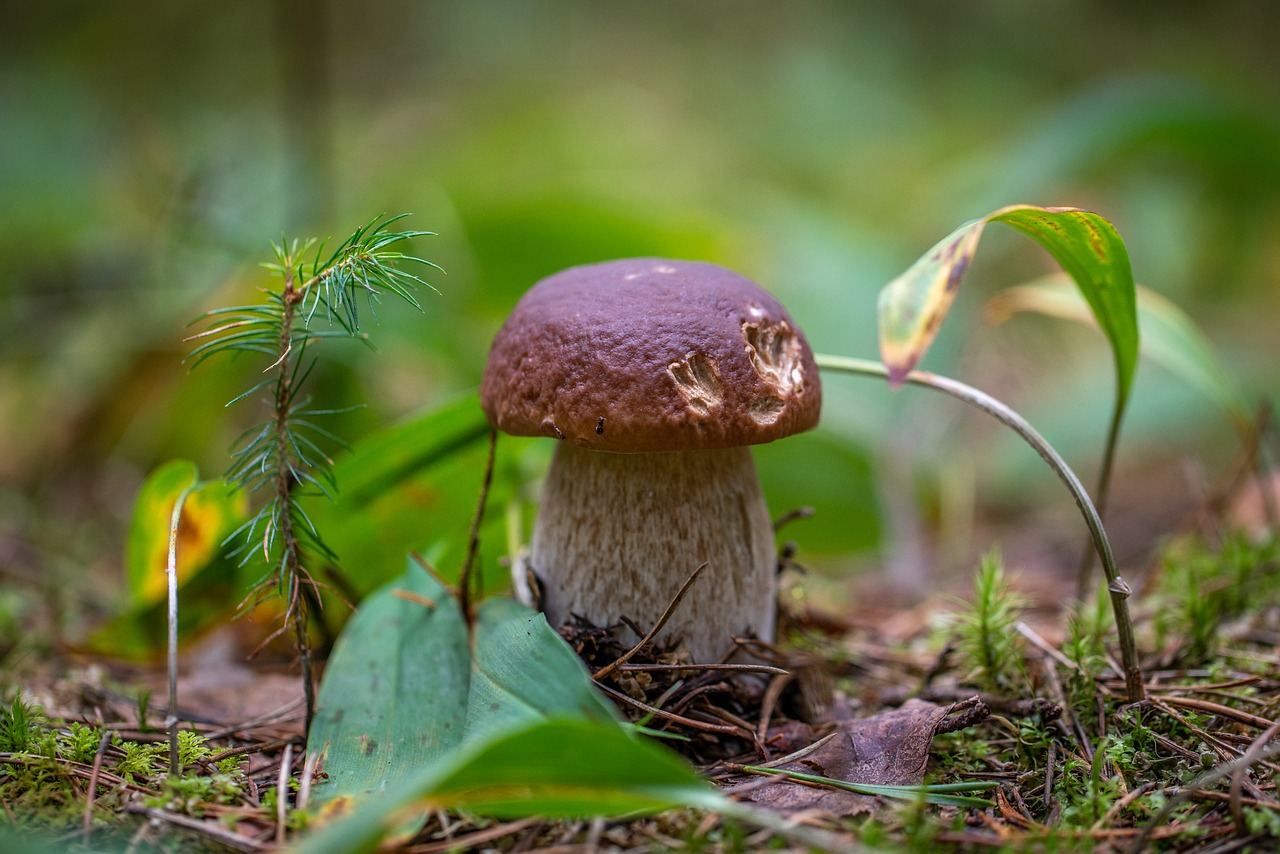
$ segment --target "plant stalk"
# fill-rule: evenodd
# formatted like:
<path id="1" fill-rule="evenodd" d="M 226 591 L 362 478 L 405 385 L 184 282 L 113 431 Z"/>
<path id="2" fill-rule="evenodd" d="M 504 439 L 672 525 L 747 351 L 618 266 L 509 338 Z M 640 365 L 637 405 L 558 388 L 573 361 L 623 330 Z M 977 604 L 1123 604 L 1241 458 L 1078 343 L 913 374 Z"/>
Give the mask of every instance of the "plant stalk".
<path id="1" fill-rule="evenodd" d="M 464 562 L 459 574 L 458 589 L 460 607 L 465 620 L 471 625 L 471 611 L 473 576 L 480 540 L 479 533 L 492 483 L 496 453 L 497 430 L 490 429 L 487 454 L 482 486 L 477 501 L 477 506 L 471 524 L 468 540 L 468 546 Z"/>
<path id="2" fill-rule="evenodd" d="M 309 732 L 315 709 L 315 698 L 312 662 L 307 623 L 308 608 L 301 586 L 305 583 L 300 545 L 293 527 L 293 497 L 294 477 L 288 451 L 291 444 L 289 418 L 291 411 L 298 360 L 291 358 L 293 327 L 297 307 L 303 300 L 308 283 L 298 288 L 291 259 L 286 271 L 282 303 L 281 329 L 276 367 L 279 371 L 273 416 L 277 452 L 276 456 L 275 491 L 279 507 L 277 518 L 278 532 L 281 541 L 284 577 L 289 593 L 286 597 L 286 620 L 292 625 L 302 673 L 305 706 L 304 739 Z"/>
<path id="3" fill-rule="evenodd" d="M 1110 423 L 1103 457 L 1095 490 L 1095 506 L 1100 520 L 1105 519 L 1109 498 L 1112 475 L 1126 403 L 1125 398 L 1117 399 Z M 1085 598 L 1091 586 L 1093 562 L 1096 552 L 1087 543 L 1083 549 L 1078 569 L 1076 597 L 1081 600 Z"/>
<path id="4" fill-rule="evenodd" d="M 956 380 L 922 371 L 912 371 L 906 378 L 907 382 L 941 391 L 980 409 L 1015 431 L 1032 447 L 1059 477 L 1071 493 L 1087 525 L 1106 575 L 1118 635 L 1128 701 L 1134 703 L 1145 700 L 1145 691 L 1127 599 L 1131 592 L 1128 585 L 1120 575 L 1099 514 L 1082 483 L 1058 453 L 1025 419 L 1009 407 L 986 393 Z M 815 359 L 820 368 L 867 376 L 888 377 L 888 371 L 883 365 L 874 361 L 815 353 Z"/>
<path id="5" fill-rule="evenodd" d="M 177 704 L 178 658 L 178 590 L 177 567 L 177 543 L 182 514 L 186 499 L 197 488 L 199 481 L 198 476 L 177 496 L 172 513 L 169 531 L 168 556 L 166 569 L 168 593 L 167 657 L 168 703 L 165 725 L 169 740 L 169 764 L 170 775 L 175 778 L 180 773 Z"/>

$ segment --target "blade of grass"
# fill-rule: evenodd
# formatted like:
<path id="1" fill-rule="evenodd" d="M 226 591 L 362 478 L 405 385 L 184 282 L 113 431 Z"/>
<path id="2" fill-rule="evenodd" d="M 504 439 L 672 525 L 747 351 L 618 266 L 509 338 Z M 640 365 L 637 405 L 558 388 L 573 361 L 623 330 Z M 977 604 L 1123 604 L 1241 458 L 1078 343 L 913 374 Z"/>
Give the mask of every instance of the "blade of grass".
<path id="1" fill-rule="evenodd" d="M 936 805 L 947 805 L 968 808 L 985 808 L 993 806 L 993 802 L 987 799 L 967 796 L 957 793 L 992 790 L 1000 785 L 995 781 L 982 781 L 912 786 L 862 784 L 791 770 L 748 765 L 740 766 L 743 771 L 767 776 L 784 777 L 788 779 L 831 787 L 864 795 L 886 797 L 900 800 L 919 801 Z"/>

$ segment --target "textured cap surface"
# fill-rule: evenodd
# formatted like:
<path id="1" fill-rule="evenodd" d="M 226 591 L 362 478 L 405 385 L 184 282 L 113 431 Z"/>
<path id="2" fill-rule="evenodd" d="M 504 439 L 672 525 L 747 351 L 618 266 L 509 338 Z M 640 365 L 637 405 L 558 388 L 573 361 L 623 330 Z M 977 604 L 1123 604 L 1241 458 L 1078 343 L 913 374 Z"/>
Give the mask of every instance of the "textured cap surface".
<path id="1" fill-rule="evenodd" d="M 595 449 L 618 452 L 680 451 L 731 447 L 768 442 L 815 426 L 822 405 L 820 380 L 809 345 L 781 304 L 751 280 L 713 264 L 655 259 L 627 259 L 571 268 L 540 281 L 521 298 L 492 344 L 481 387 L 481 403 L 492 426 L 513 435 L 545 435 Z"/>

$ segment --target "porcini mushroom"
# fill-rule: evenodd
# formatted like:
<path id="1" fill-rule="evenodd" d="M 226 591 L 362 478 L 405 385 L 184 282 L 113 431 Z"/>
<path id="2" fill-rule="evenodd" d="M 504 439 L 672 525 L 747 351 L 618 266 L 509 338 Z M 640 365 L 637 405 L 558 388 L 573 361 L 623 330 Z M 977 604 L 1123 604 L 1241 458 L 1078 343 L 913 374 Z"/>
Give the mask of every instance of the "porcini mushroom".
<path id="1" fill-rule="evenodd" d="M 812 353 L 802 333 L 779 302 L 751 280 L 714 264 L 656 259 L 628 259 L 571 268 L 540 281 L 521 298 L 493 341 L 481 384 L 481 403 L 492 427 L 509 434 L 559 439 L 544 485 L 527 563 L 540 582 L 547 619 L 556 627 L 575 614 L 599 626 L 616 625 L 624 616 L 643 631 L 653 626 L 691 573 L 704 562 L 708 564 L 658 638 L 683 644 L 696 661 L 715 661 L 731 648 L 735 635 L 773 640 L 776 614 L 776 560 L 772 526 L 748 447 L 812 428 L 820 416 L 821 386 Z M 625 642 L 638 639 L 623 627 L 620 638 Z"/>

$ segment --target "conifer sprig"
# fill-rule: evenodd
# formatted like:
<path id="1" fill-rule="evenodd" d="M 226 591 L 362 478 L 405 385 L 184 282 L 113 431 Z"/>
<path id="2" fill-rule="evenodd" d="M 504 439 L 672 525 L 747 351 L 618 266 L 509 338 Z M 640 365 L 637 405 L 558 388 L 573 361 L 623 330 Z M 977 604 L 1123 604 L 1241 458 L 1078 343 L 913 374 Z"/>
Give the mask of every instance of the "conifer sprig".
<path id="1" fill-rule="evenodd" d="M 314 710 L 314 691 L 308 635 L 309 609 L 318 585 L 307 565 L 308 559 L 335 557 L 296 498 L 305 493 L 334 497 L 337 488 L 332 461 L 322 445 L 344 446 L 341 439 L 315 422 L 315 418 L 342 410 L 313 410 L 302 390 L 317 361 L 307 350 L 320 338 L 355 337 L 368 341 L 360 326 L 359 298 L 363 294 L 371 315 L 383 295 L 390 294 L 421 310 L 413 290 L 420 286 L 435 289 L 403 266 L 410 262 L 440 269 L 426 260 L 399 251 L 405 241 L 431 232 L 390 230 L 405 215 L 376 218 L 360 228 L 327 256 L 315 240 L 273 243 L 275 259 L 262 265 L 280 277 L 279 289 L 264 290 L 263 303 L 210 310 L 192 323 L 208 323 L 208 327 L 186 339 L 198 343 L 186 358 L 194 366 L 219 353 L 246 354 L 269 360 L 263 379 L 228 402 L 228 406 L 265 391 L 270 415 L 236 441 L 226 480 L 251 493 L 262 492 L 269 496 L 237 533 L 246 562 L 260 551 L 267 569 L 244 601 L 253 605 L 277 594 L 286 602 L 284 624 L 276 635 L 292 627 L 303 672 L 307 730 Z"/>

